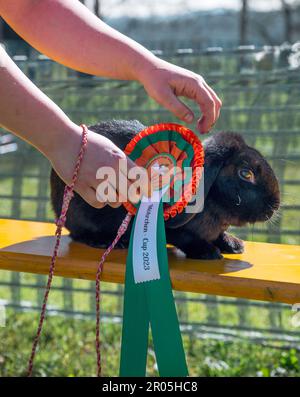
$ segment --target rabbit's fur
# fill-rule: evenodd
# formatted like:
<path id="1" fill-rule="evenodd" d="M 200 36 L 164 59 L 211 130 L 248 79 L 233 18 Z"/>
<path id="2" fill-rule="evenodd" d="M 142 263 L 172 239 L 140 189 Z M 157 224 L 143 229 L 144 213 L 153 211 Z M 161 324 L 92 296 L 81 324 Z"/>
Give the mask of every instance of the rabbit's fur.
<path id="1" fill-rule="evenodd" d="M 205 198 L 203 211 L 195 214 L 189 214 L 183 213 L 165 223 L 167 242 L 179 248 L 190 258 L 215 259 L 222 258 L 221 253 L 243 253 L 243 242 L 239 239 L 226 232 L 230 225 L 241 226 L 247 223 L 263 222 L 269 220 L 279 207 L 280 200 L 279 185 L 272 168 L 260 153 L 255 149 L 247 145 L 240 134 L 228 132 L 219 132 L 206 139 L 203 143 L 205 151 L 204 180 L 204 188 Z M 102 209 L 95 209 L 85 202 L 79 195 L 75 194 L 68 211 L 66 225 L 73 239 L 92 246 L 105 247 L 111 243 L 115 236 L 118 228 L 127 213 L 123 206 L 115 209 L 106 206 Z M 91 130 L 108 138 L 123 150 L 134 135 L 146 127 L 137 121 L 114 121 L 100 123 L 90 127 Z M 51 198 L 54 211 L 58 217 L 61 208 L 64 184 L 52 169 L 51 178 Z M 239 173 L 242 168 L 251 169 L 255 176 L 254 183 L 241 179 Z M 129 245 L 130 227 L 117 246 L 124 247 Z"/>

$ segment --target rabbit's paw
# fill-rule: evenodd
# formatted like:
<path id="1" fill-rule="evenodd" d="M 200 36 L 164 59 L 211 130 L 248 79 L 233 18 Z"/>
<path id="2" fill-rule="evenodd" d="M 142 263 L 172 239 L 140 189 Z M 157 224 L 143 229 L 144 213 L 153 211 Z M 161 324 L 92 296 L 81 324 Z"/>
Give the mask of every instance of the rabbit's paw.
<path id="1" fill-rule="evenodd" d="M 243 241 L 236 237 L 228 233 L 224 232 L 222 233 L 221 233 L 216 241 L 214 241 L 214 244 L 219 248 L 222 253 L 232 253 L 236 254 L 245 252 L 244 251 L 244 245 Z"/>

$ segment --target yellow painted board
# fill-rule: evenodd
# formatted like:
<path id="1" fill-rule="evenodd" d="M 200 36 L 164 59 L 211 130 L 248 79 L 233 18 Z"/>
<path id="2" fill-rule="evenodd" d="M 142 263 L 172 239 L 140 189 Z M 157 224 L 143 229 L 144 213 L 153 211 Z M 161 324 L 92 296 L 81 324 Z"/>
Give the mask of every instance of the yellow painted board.
<path id="1" fill-rule="evenodd" d="M 227 255 L 221 260 L 195 260 L 187 259 L 179 252 L 173 248 L 169 248 L 169 262 L 172 285 L 175 290 L 245 298 L 290 303 L 300 303 L 300 246 L 293 245 L 246 242 L 245 247 L 245 254 Z M 0 269 L 41 274 L 47 274 L 54 243 L 54 237 L 55 225 L 47 223 L 0 219 Z M 82 244 L 73 242 L 64 231 L 55 272 L 59 276 L 91 280 L 95 279 L 97 265 L 103 250 L 89 247 Z M 102 281 L 117 283 L 123 283 L 127 250 L 116 249 L 109 256 L 104 266 Z"/>

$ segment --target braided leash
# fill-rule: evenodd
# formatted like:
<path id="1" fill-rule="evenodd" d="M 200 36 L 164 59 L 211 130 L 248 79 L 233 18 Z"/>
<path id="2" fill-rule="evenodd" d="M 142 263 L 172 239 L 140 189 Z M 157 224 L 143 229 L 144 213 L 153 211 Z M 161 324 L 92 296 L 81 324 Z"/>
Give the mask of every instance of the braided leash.
<path id="1" fill-rule="evenodd" d="M 33 343 L 30 358 L 28 362 L 27 376 L 29 377 L 32 375 L 33 365 L 37 347 L 40 337 L 45 317 L 48 298 L 50 291 L 55 268 L 55 265 L 61 238 L 62 229 L 64 226 L 66 221 L 66 217 L 70 202 L 74 194 L 74 188 L 87 145 L 87 136 L 88 130 L 86 126 L 82 124 L 82 139 L 81 146 L 77 161 L 75 167 L 73 175 L 71 184 L 65 186 L 63 198 L 63 202 L 62 206 L 61 213 L 56 223 L 57 228 L 55 233 L 56 239 L 55 246 L 54 248 L 49 271 L 48 279 L 45 292 L 38 326 L 36 334 Z"/>
<path id="2" fill-rule="evenodd" d="M 41 311 L 37 331 L 33 343 L 30 358 L 28 364 L 28 376 L 32 376 L 33 364 L 45 317 L 48 299 L 54 274 L 55 266 L 61 239 L 62 230 L 65 225 L 67 212 L 71 201 L 74 195 L 74 188 L 87 145 L 87 136 L 88 130 L 85 125 L 81 125 L 82 129 L 82 141 L 71 184 L 65 187 L 64 191 L 62 207 L 60 215 L 56 223 L 57 227 L 55 234 L 56 238 L 53 254 L 51 260 L 48 278 Z M 115 238 L 103 254 L 98 264 L 96 276 L 96 338 L 97 368 L 97 377 L 101 376 L 100 322 L 100 280 L 103 269 L 103 265 L 107 257 L 128 228 L 132 217 L 136 210 L 129 202 L 123 205 L 127 208 L 128 212 L 118 230 Z M 164 130 L 175 130 L 179 133 L 193 146 L 194 152 L 194 167 L 203 166 L 203 150 L 202 146 L 191 131 L 174 124 L 164 124 L 151 127 L 139 133 L 127 146 L 125 150 L 125 154 L 129 155 L 138 141 L 152 133 L 158 132 L 161 128 Z M 178 213 L 182 212 L 189 200 L 184 199 L 169 208 L 164 213 L 164 218 L 174 217 Z M 191 189 L 191 196 L 199 184 L 200 173 L 197 173 L 192 175 L 192 180 L 189 186 Z"/>
<path id="3" fill-rule="evenodd" d="M 103 254 L 100 260 L 97 271 L 96 278 L 96 343 L 97 365 L 97 376 L 100 377 L 101 375 L 101 357 L 100 334 L 100 279 L 103 268 L 103 265 L 106 259 L 109 254 L 126 231 L 130 223 L 132 216 L 130 213 L 127 213 L 118 230 L 115 238 L 111 244 L 106 250 Z"/>

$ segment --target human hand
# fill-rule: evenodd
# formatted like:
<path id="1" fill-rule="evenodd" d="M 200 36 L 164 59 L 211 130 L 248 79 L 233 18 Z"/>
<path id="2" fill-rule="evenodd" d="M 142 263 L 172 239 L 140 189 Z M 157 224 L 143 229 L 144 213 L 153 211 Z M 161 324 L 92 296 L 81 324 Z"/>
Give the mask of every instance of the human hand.
<path id="1" fill-rule="evenodd" d="M 96 208 L 102 208 L 107 204 L 114 208 L 118 207 L 125 201 L 138 202 L 142 195 L 149 195 L 151 187 L 148 178 L 146 170 L 138 166 L 125 155 L 123 151 L 117 147 L 114 143 L 105 137 L 88 130 L 88 141 L 85 153 L 75 186 L 75 191 L 87 202 L 92 206 Z M 55 145 L 51 148 L 51 151 L 46 154 L 56 172 L 65 183 L 69 184 L 72 179 L 72 175 L 76 160 L 80 149 L 81 139 L 81 128 L 76 126 L 63 135 L 62 133 L 62 140 L 65 144 Z M 139 180 L 139 189 L 136 189 L 132 180 L 128 176 L 133 168 L 143 177 Z M 109 185 L 110 193 L 103 195 L 103 188 L 99 188 L 104 180 L 107 181 L 102 186 Z M 111 176 L 114 172 L 115 180 Z M 109 174 L 109 178 L 103 178 Z"/>
<path id="2" fill-rule="evenodd" d="M 152 59 L 147 65 L 140 68 L 138 79 L 144 86 L 147 93 L 160 104 L 172 112 L 180 119 L 190 124 L 194 119 L 194 115 L 191 109 L 177 98 L 181 96 L 194 100 L 199 106 L 203 116 L 197 121 L 197 127 L 201 133 L 207 133 L 216 122 L 220 114 L 222 103 L 220 99 L 217 95 L 201 76 L 183 68 L 174 65 L 156 57 L 154 62 Z"/>

